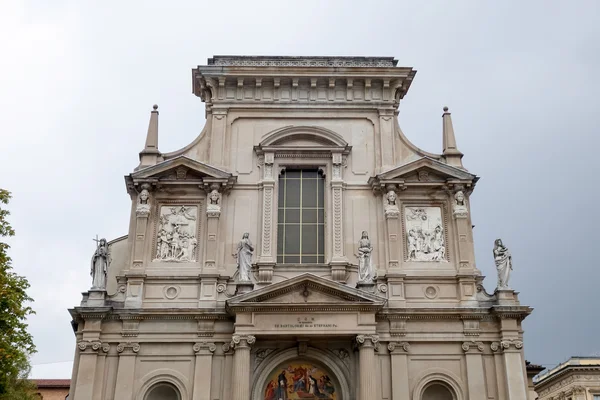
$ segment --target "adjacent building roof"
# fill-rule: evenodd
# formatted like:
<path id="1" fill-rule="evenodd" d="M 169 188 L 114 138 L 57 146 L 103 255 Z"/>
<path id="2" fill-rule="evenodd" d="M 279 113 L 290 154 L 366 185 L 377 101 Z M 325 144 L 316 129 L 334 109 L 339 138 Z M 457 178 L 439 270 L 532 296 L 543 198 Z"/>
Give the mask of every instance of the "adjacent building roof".
<path id="1" fill-rule="evenodd" d="M 569 360 L 535 377 L 534 380 L 536 386 L 551 380 L 553 378 L 572 370 L 591 369 L 600 370 L 600 357 L 584 357 L 577 356 L 569 358 Z"/>
<path id="2" fill-rule="evenodd" d="M 71 379 L 34 379 L 33 381 L 37 386 L 39 388 L 69 388 L 71 383 Z"/>

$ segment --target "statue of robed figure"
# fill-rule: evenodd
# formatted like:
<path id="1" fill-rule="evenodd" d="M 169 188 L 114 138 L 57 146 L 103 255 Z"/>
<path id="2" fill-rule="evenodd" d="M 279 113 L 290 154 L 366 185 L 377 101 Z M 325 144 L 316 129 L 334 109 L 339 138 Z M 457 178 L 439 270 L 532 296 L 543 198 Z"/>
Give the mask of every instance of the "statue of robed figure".
<path id="1" fill-rule="evenodd" d="M 369 239 L 367 231 L 363 231 L 359 243 L 358 253 L 359 265 L 359 275 L 358 280 L 362 283 L 372 283 L 375 278 L 372 264 L 371 259 L 371 255 L 373 248 Z"/>
<path id="2" fill-rule="evenodd" d="M 501 239 L 496 239 L 493 251 L 496 266 L 498 275 L 498 280 L 497 289 L 505 289 L 509 288 L 508 283 L 512 269 L 512 257 L 509 251 L 503 244 Z"/>
<path id="3" fill-rule="evenodd" d="M 108 265 L 109 265 L 109 256 L 108 247 L 106 239 L 103 238 L 98 241 L 97 239 L 97 248 L 92 258 L 91 263 L 91 269 L 90 274 L 92 277 L 92 289 L 99 289 L 104 290 L 106 289 Z"/>
<path id="4" fill-rule="evenodd" d="M 244 233 L 242 239 L 238 244 L 235 256 L 237 259 L 237 263 L 239 274 L 238 280 L 241 282 L 250 282 L 250 274 L 252 263 L 252 257 L 254 249 L 250 240 L 249 239 L 249 233 Z"/>

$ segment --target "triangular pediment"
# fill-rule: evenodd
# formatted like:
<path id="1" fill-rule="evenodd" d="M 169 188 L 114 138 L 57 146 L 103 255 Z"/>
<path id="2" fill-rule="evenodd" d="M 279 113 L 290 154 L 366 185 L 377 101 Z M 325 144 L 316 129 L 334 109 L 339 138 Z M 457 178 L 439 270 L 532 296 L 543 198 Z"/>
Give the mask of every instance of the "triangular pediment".
<path id="1" fill-rule="evenodd" d="M 385 298 L 327 279 L 308 273 L 290 279 L 270 285 L 266 287 L 233 297 L 226 302 L 229 309 L 270 308 L 276 309 L 281 306 L 292 306 L 299 307 L 308 306 L 313 307 L 319 305 L 333 307 L 337 306 L 342 307 L 381 308 L 387 302 Z"/>
<path id="2" fill-rule="evenodd" d="M 474 184 L 478 179 L 478 177 L 462 169 L 454 167 L 428 157 L 423 157 L 398 166 L 370 178 L 369 183 L 374 186 L 390 183 L 411 184 L 422 184 L 426 185 L 435 184 L 441 184 L 449 182 Z"/>
<path id="3" fill-rule="evenodd" d="M 224 185 L 230 186 L 236 181 L 237 177 L 228 172 L 205 163 L 195 160 L 183 155 L 163 161 L 155 165 L 144 168 L 131 174 L 130 177 L 134 182 L 147 181 L 177 181 L 195 183 L 199 181 L 220 183 Z"/>

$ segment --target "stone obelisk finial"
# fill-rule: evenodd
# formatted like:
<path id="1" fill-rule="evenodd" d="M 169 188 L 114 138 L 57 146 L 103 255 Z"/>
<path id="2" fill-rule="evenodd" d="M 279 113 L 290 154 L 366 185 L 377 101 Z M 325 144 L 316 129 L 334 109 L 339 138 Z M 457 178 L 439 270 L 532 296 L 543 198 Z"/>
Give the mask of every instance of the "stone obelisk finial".
<path id="1" fill-rule="evenodd" d="M 154 165 L 157 163 L 160 153 L 158 150 L 158 105 L 154 105 L 151 113 L 147 135 L 144 149 L 140 153 L 140 167 L 144 167 Z"/>
<path id="2" fill-rule="evenodd" d="M 443 110 L 444 112 L 442 117 L 443 119 L 443 154 L 446 160 L 447 164 L 456 167 L 460 168 L 464 168 L 462 164 L 462 160 L 463 154 L 458 150 L 457 146 L 451 117 L 451 113 L 448 111 L 448 107 L 444 107 Z"/>

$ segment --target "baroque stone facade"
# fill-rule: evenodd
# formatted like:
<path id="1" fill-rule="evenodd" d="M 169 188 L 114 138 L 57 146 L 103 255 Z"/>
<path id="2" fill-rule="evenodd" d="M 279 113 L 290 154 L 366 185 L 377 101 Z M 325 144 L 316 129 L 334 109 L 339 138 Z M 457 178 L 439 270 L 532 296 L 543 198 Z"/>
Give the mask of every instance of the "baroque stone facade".
<path id="1" fill-rule="evenodd" d="M 527 390 L 521 322 L 532 310 L 520 304 L 516 293 L 505 286 L 489 295 L 483 288 L 483 278 L 475 263 L 469 198 L 478 178 L 464 168 L 447 107 L 442 114 L 443 152 L 439 154 L 426 153 L 410 143 L 398 125 L 398 109 L 417 71 L 397 66 L 396 60 L 384 57 L 267 57 L 217 56 L 192 71 L 193 91 L 205 104 L 207 122 L 199 137 L 180 150 L 164 154 L 158 148 L 158 106 L 151 113 L 149 127 L 139 166 L 124 179 L 132 204 L 128 235 L 106 242 L 106 276 L 97 275 L 106 286 L 95 285 L 72 310 L 76 349 L 70 398 L 136 400 L 170 399 L 221 400 L 333 399 L 338 400 L 525 399 Z"/>
<path id="2" fill-rule="evenodd" d="M 597 400 L 600 396 L 600 358 L 596 357 L 571 357 L 569 360 L 550 370 L 548 370 L 536 376 L 534 380 L 535 390 L 540 400 Z"/>

